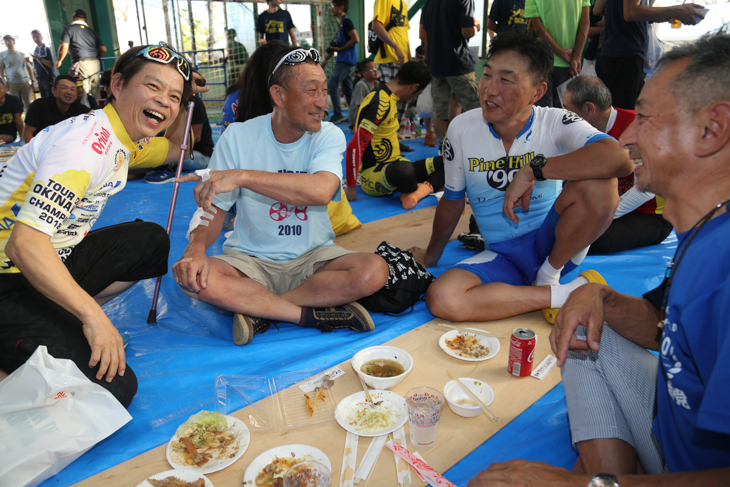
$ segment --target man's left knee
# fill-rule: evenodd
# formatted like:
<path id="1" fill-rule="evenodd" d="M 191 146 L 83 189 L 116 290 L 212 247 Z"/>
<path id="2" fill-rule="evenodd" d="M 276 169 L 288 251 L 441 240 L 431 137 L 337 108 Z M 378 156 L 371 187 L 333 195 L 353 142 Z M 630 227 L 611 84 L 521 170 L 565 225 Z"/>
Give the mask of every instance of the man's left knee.
<path id="1" fill-rule="evenodd" d="M 386 285 L 389 274 L 389 269 L 387 264 L 383 258 L 375 254 L 365 254 L 364 260 L 360 263 L 357 279 L 363 296 L 368 296 L 378 291 Z"/>

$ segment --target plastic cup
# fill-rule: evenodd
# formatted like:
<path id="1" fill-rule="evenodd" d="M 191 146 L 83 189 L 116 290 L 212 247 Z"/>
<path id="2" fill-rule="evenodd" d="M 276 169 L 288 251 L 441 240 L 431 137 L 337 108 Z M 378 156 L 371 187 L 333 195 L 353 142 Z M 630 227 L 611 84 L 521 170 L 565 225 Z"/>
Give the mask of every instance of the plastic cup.
<path id="1" fill-rule="evenodd" d="M 444 402 L 444 396 L 437 390 L 427 387 L 419 387 L 409 390 L 405 397 L 408 408 L 410 439 L 412 446 L 420 450 L 426 450 L 435 446 L 438 424 L 440 419 L 440 415 Z"/>
<path id="2" fill-rule="evenodd" d="M 331 482 L 331 474 L 328 468 L 322 463 L 315 461 L 306 461 L 294 465 L 288 469 L 283 478 L 284 482 L 284 487 L 329 487 Z"/>

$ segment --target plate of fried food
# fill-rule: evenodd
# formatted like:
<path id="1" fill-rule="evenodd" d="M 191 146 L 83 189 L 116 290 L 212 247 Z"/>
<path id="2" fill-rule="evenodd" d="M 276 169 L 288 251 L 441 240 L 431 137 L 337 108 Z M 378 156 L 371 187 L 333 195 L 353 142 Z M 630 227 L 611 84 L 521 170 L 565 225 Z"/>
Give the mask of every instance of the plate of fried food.
<path id="1" fill-rule="evenodd" d="M 273 448 L 261 454 L 250 463 L 244 474 L 243 487 L 282 487 L 284 474 L 295 464 L 307 461 L 316 461 L 325 465 L 331 473 L 332 468 L 330 461 L 322 451 L 309 445 L 295 444 Z"/>
<path id="2" fill-rule="evenodd" d="M 231 465 L 243 455 L 250 443 L 250 431 L 242 421 L 231 416 L 225 416 L 221 413 L 208 411 L 201 411 L 191 417 L 177 429 L 176 433 L 168 444 L 166 452 L 167 460 L 174 469 L 184 471 L 190 471 L 200 475 L 219 471 Z"/>
<path id="3" fill-rule="evenodd" d="M 499 340 L 495 337 L 488 336 L 475 333 L 474 334 L 463 331 L 452 330 L 443 334 L 439 340 L 439 345 L 442 350 L 449 355 L 458 359 L 468 361 L 481 361 L 489 359 L 493 357 L 499 352 L 500 348 Z M 475 329 L 477 332 L 482 330 Z"/>
<path id="4" fill-rule="evenodd" d="M 406 402 L 404 398 L 394 392 L 382 390 L 370 390 L 369 392 L 374 404 L 369 403 L 363 390 L 344 398 L 338 405 L 335 412 L 335 420 L 347 431 L 364 437 L 372 437 L 385 435 L 394 431 L 404 425 L 408 418 Z"/>
<path id="5" fill-rule="evenodd" d="M 136 486 L 139 487 L 214 487 L 211 481 L 201 474 L 196 472 L 175 470 L 170 470 L 153 475 Z"/>

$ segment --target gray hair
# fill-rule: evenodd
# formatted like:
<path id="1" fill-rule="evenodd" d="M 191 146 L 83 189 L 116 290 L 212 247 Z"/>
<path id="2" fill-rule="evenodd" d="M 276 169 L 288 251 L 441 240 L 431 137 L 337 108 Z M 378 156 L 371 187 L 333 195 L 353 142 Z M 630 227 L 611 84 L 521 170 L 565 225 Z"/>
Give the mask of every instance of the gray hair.
<path id="1" fill-rule="evenodd" d="M 580 109 L 588 102 L 594 103 L 599 109 L 604 111 L 610 109 L 612 105 L 612 97 L 610 91 L 600 79 L 592 76 L 583 75 L 575 78 L 567 85 L 566 90 L 572 92 L 572 103 Z"/>
<path id="2" fill-rule="evenodd" d="M 715 31 L 706 34 L 695 41 L 676 47 L 662 56 L 657 63 L 657 70 L 673 62 L 687 58 L 691 59 L 689 65 L 670 82 L 669 90 L 679 104 L 690 113 L 694 114 L 702 108 L 719 100 L 730 100 L 730 28 L 726 25 Z"/>

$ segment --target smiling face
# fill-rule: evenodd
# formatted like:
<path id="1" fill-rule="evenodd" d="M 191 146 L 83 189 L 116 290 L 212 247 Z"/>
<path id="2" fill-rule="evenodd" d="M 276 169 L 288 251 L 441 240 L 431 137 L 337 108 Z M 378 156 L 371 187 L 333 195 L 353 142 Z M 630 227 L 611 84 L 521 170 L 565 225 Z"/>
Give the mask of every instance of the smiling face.
<path id="1" fill-rule="evenodd" d="M 292 71 L 285 87 L 277 85 L 272 86 L 271 93 L 274 101 L 276 116 L 283 122 L 273 128 L 278 140 L 297 140 L 306 132 L 318 132 L 321 128 L 323 113 L 327 103 L 327 80 L 323 70 L 319 64 L 313 63 L 305 63 L 289 67 Z M 278 137 L 281 133 L 283 138 Z"/>
<path id="2" fill-rule="evenodd" d="M 112 79 L 110 87 L 115 99 L 112 103 L 132 140 L 136 141 L 146 137 L 156 136 L 159 132 L 169 127 L 177 116 L 183 92 L 184 82 L 182 77 L 172 64 L 163 64 L 155 62 L 147 62 L 141 71 L 134 75 L 131 79 L 123 80 L 120 73 L 116 73 Z"/>
<path id="3" fill-rule="evenodd" d="M 57 81 L 57 85 L 52 88 L 52 92 L 55 97 L 60 104 L 65 105 L 69 105 L 73 103 L 77 98 L 76 83 L 66 79 L 62 79 Z"/>
<path id="4" fill-rule="evenodd" d="M 681 109 L 669 90 L 669 85 L 673 78 L 686 67 L 690 60 L 686 59 L 670 63 L 655 73 L 644 87 L 636 103 L 636 118 L 620 137 L 620 144 L 629 149 L 630 157 L 635 164 L 636 186 L 643 191 L 650 191 L 665 197 L 673 185 L 682 184 L 682 174 L 687 170 L 686 161 L 693 159 L 693 146 L 692 140 L 696 137 L 695 130 L 691 123 L 691 116 Z"/>
<path id="5" fill-rule="evenodd" d="M 542 95 L 547 86 L 545 82 L 533 86 L 534 75 L 529 68 L 529 61 L 514 51 L 502 51 L 491 57 L 485 67 L 479 85 L 480 103 L 485 120 L 493 124 L 506 123 L 529 116 L 532 106 Z"/>

